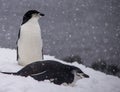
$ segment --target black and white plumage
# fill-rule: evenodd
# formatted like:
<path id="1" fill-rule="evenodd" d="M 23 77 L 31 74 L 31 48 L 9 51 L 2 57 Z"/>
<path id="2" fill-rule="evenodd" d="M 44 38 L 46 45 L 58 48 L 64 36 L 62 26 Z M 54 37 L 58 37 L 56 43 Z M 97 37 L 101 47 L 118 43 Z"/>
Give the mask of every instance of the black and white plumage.
<path id="1" fill-rule="evenodd" d="M 23 16 L 23 20 L 19 31 L 17 45 L 17 60 L 19 64 L 24 66 L 33 62 L 34 61 L 41 61 L 42 59 L 42 45 L 41 30 L 38 20 L 43 16 L 45 15 L 35 10 L 31 10 L 29 11 Z"/>
<path id="2" fill-rule="evenodd" d="M 16 73 L 12 73 L 2 72 L 0 73 L 9 74 L 18 75 L 28 77 L 26 76 L 30 76 L 39 81 L 48 80 L 49 80 L 54 83 L 59 85 L 64 84 L 70 85 L 74 85 L 77 80 L 84 78 L 88 78 L 89 76 L 81 71 L 80 69 L 74 66 L 69 65 L 61 63 L 56 61 L 51 60 L 48 60 L 44 61 L 40 61 L 32 63 L 28 65 Z"/>

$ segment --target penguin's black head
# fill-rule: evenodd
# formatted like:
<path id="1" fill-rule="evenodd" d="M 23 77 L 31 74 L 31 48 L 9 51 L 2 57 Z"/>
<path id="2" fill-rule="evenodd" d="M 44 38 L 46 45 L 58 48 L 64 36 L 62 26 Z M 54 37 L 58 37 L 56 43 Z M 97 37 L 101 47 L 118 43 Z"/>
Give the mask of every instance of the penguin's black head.
<path id="1" fill-rule="evenodd" d="M 84 73 L 82 73 L 84 72 L 79 69 L 80 68 L 74 67 L 74 70 L 73 68 L 72 72 L 77 79 L 88 78 L 90 77 L 86 74 Z"/>
<path id="2" fill-rule="evenodd" d="M 39 19 L 40 17 L 44 16 L 44 14 L 39 12 L 36 10 L 29 10 L 28 13 L 27 11 L 23 17 L 23 20 L 22 24 L 26 23 L 27 21 L 34 17 L 35 18 Z"/>

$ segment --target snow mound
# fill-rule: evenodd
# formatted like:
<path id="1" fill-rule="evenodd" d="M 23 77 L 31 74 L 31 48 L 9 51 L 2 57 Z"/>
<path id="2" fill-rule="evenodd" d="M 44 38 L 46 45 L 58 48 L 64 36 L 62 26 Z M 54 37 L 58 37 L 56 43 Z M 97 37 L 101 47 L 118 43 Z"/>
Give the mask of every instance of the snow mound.
<path id="1" fill-rule="evenodd" d="M 105 74 L 98 71 L 96 71 L 90 68 L 88 68 L 84 66 L 77 63 L 70 64 L 78 67 L 84 72 L 90 76 L 90 78 L 84 79 L 79 80 L 74 87 L 59 85 L 61 86 L 48 82 L 50 81 L 43 81 L 39 82 L 30 77 L 24 78 L 26 77 L 17 76 L 2 74 L 0 72 L 0 92 L 120 92 L 120 79 L 117 77 L 112 76 L 108 75 Z M 21 69 L 22 67 L 17 64 L 16 57 L 16 50 L 6 49 L 0 48 L 0 71 L 13 72 L 15 72 Z M 56 60 L 63 63 L 66 63 L 62 61 L 57 59 L 53 56 L 46 55 L 44 56 L 45 60 Z"/>

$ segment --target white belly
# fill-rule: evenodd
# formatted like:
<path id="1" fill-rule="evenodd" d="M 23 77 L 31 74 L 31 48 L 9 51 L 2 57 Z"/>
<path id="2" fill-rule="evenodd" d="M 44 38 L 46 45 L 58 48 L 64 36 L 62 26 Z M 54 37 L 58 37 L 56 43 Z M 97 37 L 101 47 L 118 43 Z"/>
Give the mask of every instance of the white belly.
<path id="1" fill-rule="evenodd" d="M 34 24 L 29 23 L 27 24 L 25 24 L 21 26 L 20 37 L 20 39 L 18 41 L 18 50 L 19 58 L 18 60 L 19 64 L 24 66 L 33 62 L 37 61 L 41 61 L 42 59 L 42 45 L 41 32 L 40 27 L 38 23 L 33 25 Z"/>

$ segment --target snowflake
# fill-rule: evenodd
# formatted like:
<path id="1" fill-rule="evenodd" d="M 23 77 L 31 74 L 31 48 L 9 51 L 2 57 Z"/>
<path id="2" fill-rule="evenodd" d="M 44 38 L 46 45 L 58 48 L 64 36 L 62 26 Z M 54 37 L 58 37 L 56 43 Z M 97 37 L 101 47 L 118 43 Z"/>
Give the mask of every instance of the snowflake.
<path id="1" fill-rule="evenodd" d="M 79 11 L 79 8 L 74 9 L 77 11 Z"/>
<path id="2" fill-rule="evenodd" d="M 102 50 L 106 53 L 107 51 L 107 49 Z"/>

